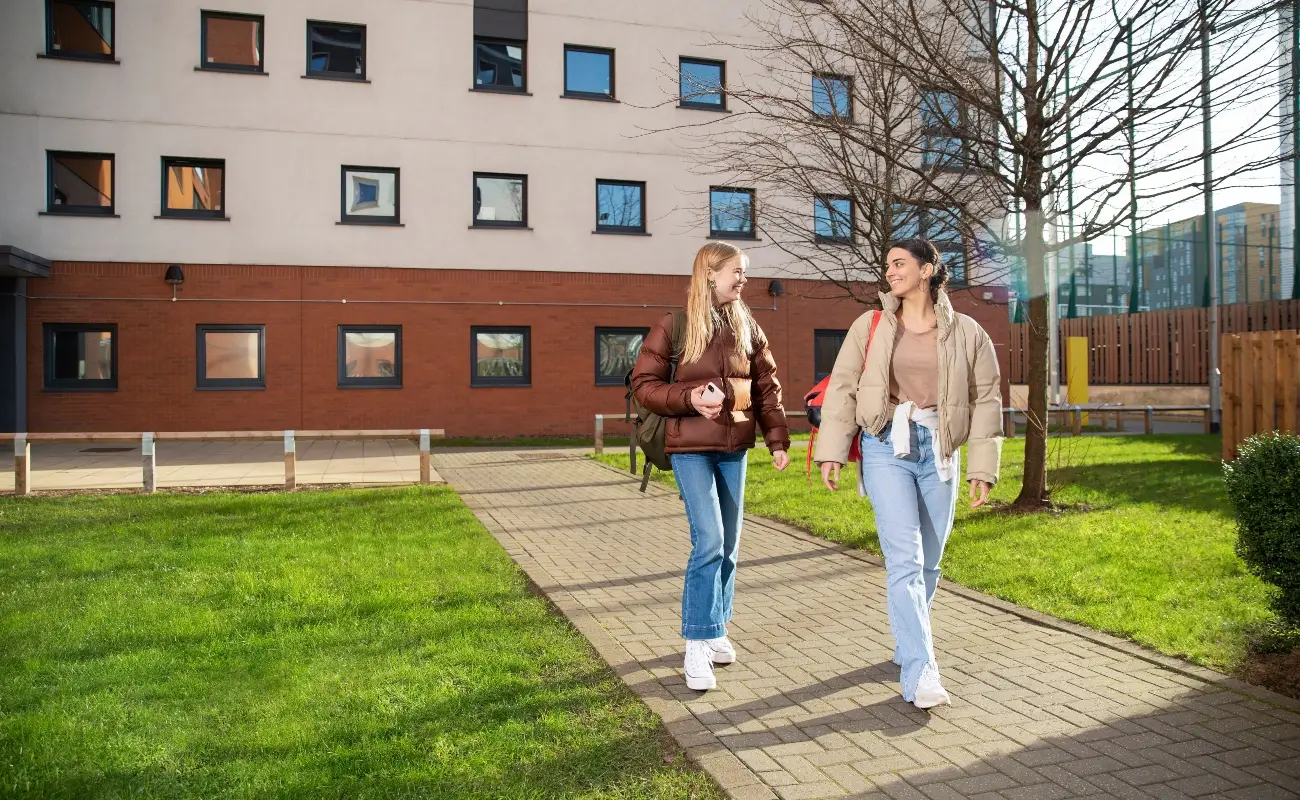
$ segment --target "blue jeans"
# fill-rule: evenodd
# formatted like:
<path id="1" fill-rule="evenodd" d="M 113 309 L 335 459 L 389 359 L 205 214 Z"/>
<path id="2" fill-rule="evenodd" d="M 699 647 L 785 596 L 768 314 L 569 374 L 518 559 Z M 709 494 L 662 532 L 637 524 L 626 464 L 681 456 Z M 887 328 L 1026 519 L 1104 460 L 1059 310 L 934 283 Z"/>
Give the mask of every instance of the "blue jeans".
<path id="1" fill-rule="evenodd" d="M 671 455 L 673 472 L 686 508 L 692 546 L 685 577 L 682 605 L 682 636 L 690 641 L 726 636 L 726 625 L 732 617 L 735 575 L 743 516 L 743 499 L 747 461 L 747 450 L 734 453 L 709 452 Z"/>
<path id="2" fill-rule="evenodd" d="M 910 422 L 911 452 L 906 458 L 896 458 L 889 436 L 892 423 L 877 438 L 863 432 L 861 442 L 863 481 L 872 506 L 886 568 L 888 616 L 897 645 L 896 656 L 902 666 L 900 679 L 903 699 L 912 702 L 920 675 L 926 664 L 936 665 L 929 613 L 940 576 L 940 559 L 953 526 L 960 470 L 959 456 L 954 453 L 954 477 L 942 482 L 935 470 L 935 442 L 929 429 Z"/>

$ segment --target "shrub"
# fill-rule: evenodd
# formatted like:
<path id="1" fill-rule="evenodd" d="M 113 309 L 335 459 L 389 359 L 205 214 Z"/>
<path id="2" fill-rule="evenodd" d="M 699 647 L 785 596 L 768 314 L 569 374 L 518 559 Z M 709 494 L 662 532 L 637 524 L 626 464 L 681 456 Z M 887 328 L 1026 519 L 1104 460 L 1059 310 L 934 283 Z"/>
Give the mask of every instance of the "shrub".
<path id="1" fill-rule="evenodd" d="M 1227 491 L 1238 525 L 1237 552 L 1253 573 L 1279 589 L 1272 606 L 1287 626 L 1300 625 L 1300 436 L 1274 432 L 1251 437 L 1241 444 L 1237 460 L 1223 465 Z"/>

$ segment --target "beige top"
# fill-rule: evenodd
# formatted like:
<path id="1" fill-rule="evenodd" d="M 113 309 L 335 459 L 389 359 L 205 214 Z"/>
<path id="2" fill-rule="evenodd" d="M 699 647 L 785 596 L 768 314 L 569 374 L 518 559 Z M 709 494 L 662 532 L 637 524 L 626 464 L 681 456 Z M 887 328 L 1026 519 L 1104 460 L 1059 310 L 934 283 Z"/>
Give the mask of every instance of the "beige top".
<path id="1" fill-rule="evenodd" d="M 906 329 L 900 321 L 895 341 L 890 373 L 890 398 L 893 403 L 913 402 L 922 409 L 935 409 L 938 403 L 937 388 L 939 367 L 938 356 L 938 327 L 917 333 Z"/>

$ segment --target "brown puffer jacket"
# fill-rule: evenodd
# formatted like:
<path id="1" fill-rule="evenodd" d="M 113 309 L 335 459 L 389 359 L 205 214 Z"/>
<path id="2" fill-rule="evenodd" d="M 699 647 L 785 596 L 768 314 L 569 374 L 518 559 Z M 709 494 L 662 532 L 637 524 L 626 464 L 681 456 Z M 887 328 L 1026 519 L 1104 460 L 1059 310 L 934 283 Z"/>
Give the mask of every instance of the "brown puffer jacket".
<path id="1" fill-rule="evenodd" d="M 714 337 L 698 361 L 678 364 L 675 383 L 669 383 L 673 317 L 669 312 L 654 326 L 645 339 L 633 371 L 631 387 L 636 397 L 648 410 L 667 417 L 665 450 L 669 453 L 711 452 L 734 452 L 754 446 L 756 422 L 770 451 L 789 450 L 789 438 L 787 421 L 781 398 L 781 386 L 776 376 L 776 365 L 763 332 L 755 325 L 749 375 L 739 375 L 730 362 L 735 340 L 731 327 L 724 327 Z M 690 391 L 711 381 L 724 392 L 723 412 L 714 420 L 705 419 L 690 404 Z"/>

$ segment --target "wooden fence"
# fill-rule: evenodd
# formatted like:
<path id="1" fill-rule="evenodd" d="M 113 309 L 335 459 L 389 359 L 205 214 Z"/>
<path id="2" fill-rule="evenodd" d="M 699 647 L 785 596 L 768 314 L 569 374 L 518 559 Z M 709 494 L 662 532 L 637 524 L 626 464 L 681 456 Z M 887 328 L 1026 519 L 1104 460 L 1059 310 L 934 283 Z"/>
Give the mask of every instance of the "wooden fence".
<path id="1" fill-rule="evenodd" d="M 1234 460 L 1239 443 L 1254 434 L 1277 430 L 1300 433 L 1300 335 L 1297 331 L 1281 331 L 1222 336 L 1221 353 L 1223 368 L 1222 403 L 1223 459 Z"/>
<path id="2" fill-rule="evenodd" d="M 1191 308 L 1061 320 L 1058 341 L 1061 363 L 1065 363 L 1065 342 L 1068 337 L 1088 337 L 1090 347 L 1089 385 L 1160 385 L 1167 384 L 1200 385 L 1208 382 L 1208 363 L 1209 309 Z M 1300 300 L 1281 300 L 1220 307 L 1220 331 L 1221 335 L 1266 331 L 1292 331 L 1300 329 Z M 1010 358 L 1010 383 L 1026 383 L 1028 375 L 1029 324 L 1021 323 L 1011 325 Z"/>

